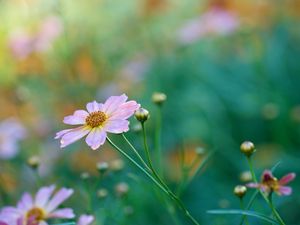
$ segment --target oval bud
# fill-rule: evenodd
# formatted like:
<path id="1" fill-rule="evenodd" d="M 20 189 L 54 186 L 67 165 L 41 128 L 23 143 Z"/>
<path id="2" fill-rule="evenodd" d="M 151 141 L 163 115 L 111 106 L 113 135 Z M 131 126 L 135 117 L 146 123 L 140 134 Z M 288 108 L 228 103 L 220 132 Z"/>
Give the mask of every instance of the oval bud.
<path id="1" fill-rule="evenodd" d="M 237 185 L 234 189 L 234 193 L 237 197 L 242 198 L 243 198 L 247 191 L 247 188 L 245 186 L 241 185 Z"/>
<path id="2" fill-rule="evenodd" d="M 255 147 L 253 143 L 249 141 L 246 141 L 242 143 L 240 147 L 241 152 L 245 154 L 245 155 L 249 157 L 250 156 L 255 152 Z"/>
<path id="3" fill-rule="evenodd" d="M 143 108 L 139 108 L 135 113 L 135 116 L 138 121 L 142 123 L 143 123 L 148 120 L 150 116 L 149 111 Z"/>

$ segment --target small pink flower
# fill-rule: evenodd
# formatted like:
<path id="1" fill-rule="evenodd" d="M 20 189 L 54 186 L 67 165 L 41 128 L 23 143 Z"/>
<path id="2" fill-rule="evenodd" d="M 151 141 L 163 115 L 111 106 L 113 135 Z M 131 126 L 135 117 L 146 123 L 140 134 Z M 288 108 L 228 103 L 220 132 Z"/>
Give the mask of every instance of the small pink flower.
<path id="1" fill-rule="evenodd" d="M 275 177 L 273 175 L 271 171 L 269 170 L 265 170 L 262 175 L 260 183 L 250 183 L 246 185 L 247 187 L 254 188 L 258 188 L 262 191 L 268 194 L 274 191 L 275 192 L 279 195 L 290 195 L 292 192 L 292 187 L 284 186 L 296 178 L 296 174 L 294 173 L 290 173 L 286 175 L 279 180 Z"/>
<path id="2" fill-rule="evenodd" d="M 107 132 L 112 133 L 118 134 L 129 131 L 129 122 L 127 119 L 133 115 L 136 110 L 141 106 L 134 101 L 130 101 L 126 102 L 128 97 L 124 94 L 119 96 L 112 96 L 108 98 L 104 104 L 98 103 L 95 101 L 91 102 L 86 105 L 87 111 L 83 110 L 76 110 L 73 115 L 66 116 L 63 121 L 65 124 L 74 125 L 82 125 L 76 128 L 59 131 L 56 135 L 55 139 L 61 138 L 61 148 L 65 147 L 73 143 L 83 137 L 87 135 L 85 140 L 88 145 L 94 150 L 98 149 L 105 141 L 107 136 Z"/>
<path id="3" fill-rule="evenodd" d="M 7 223 L 10 225 L 47 225 L 46 220 L 52 218 L 70 219 L 75 217 L 72 209 L 70 208 L 57 209 L 58 206 L 67 199 L 73 194 L 73 189 L 62 188 L 52 196 L 55 189 L 54 185 L 40 188 L 36 195 L 34 200 L 31 195 L 27 193 L 23 194 L 21 200 L 17 203 L 17 207 L 5 207 L 1 210 L 0 217 L 0 221 L 3 221 L 3 223 Z"/>
<path id="4" fill-rule="evenodd" d="M 10 159 L 16 156 L 19 150 L 18 142 L 21 140 L 25 139 L 27 132 L 24 126 L 17 119 L 13 118 L 9 118 L 0 122 L 0 158 L 5 159 Z"/>
<path id="5" fill-rule="evenodd" d="M 90 225 L 94 220 L 95 219 L 94 216 L 90 215 L 84 215 L 84 214 L 80 216 L 78 220 L 77 225 Z"/>

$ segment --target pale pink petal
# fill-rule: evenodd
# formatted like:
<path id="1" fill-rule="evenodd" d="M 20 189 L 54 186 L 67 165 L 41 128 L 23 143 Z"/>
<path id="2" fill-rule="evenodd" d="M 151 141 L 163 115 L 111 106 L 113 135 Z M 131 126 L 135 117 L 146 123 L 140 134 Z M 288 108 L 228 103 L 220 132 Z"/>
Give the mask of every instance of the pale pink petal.
<path id="1" fill-rule="evenodd" d="M 56 133 L 55 139 L 59 139 L 60 138 L 65 134 L 74 129 L 75 128 L 71 129 L 67 129 L 60 131 Z"/>
<path id="2" fill-rule="evenodd" d="M 49 224 L 45 221 L 40 221 L 38 225 L 47 225 Z"/>
<path id="3" fill-rule="evenodd" d="M 18 209 L 23 210 L 27 210 L 33 207 L 33 200 L 30 194 L 28 193 L 24 193 L 20 201 L 18 202 L 17 207 Z"/>
<path id="4" fill-rule="evenodd" d="M 72 195 L 74 191 L 72 189 L 62 188 L 53 196 L 53 197 L 48 203 L 45 208 L 45 210 L 49 213 L 50 213 L 55 209 L 63 202 L 67 199 Z"/>
<path id="5" fill-rule="evenodd" d="M 140 104 L 136 104 L 138 103 L 134 101 L 129 101 L 125 103 L 124 103 L 120 106 L 119 107 L 110 117 L 110 119 L 114 120 L 117 119 L 127 119 L 132 116 L 137 109 L 140 108 Z"/>
<path id="6" fill-rule="evenodd" d="M 129 121 L 125 120 L 109 120 L 105 123 L 104 130 L 111 133 L 115 133 L 119 134 L 120 133 L 127 132 L 129 129 Z"/>
<path id="7" fill-rule="evenodd" d="M 119 96 L 112 96 L 108 98 L 104 104 L 104 105 L 103 109 L 105 113 L 109 116 L 124 103 L 125 103 L 128 97 L 124 94 L 123 94 Z"/>
<path id="8" fill-rule="evenodd" d="M 64 117 L 63 123 L 64 122 L 65 124 L 74 125 L 78 125 L 85 124 L 86 117 L 90 114 L 84 110 L 79 110 L 75 111 L 73 115 L 68 116 Z"/>
<path id="9" fill-rule="evenodd" d="M 290 182 L 295 179 L 296 175 L 295 173 L 290 173 L 286 175 L 279 180 L 279 184 L 282 185 L 284 185 Z"/>
<path id="10" fill-rule="evenodd" d="M 277 192 L 279 195 L 290 195 L 292 192 L 292 188 L 290 187 L 285 186 L 281 186 Z"/>
<path id="11" fill-rule="evenodd" d="M 36 195 L 35 201 L 35 205 L 40 207 L 43 208 L 49 200 L 55 188 L 55 185 L 52 185 L 48 187 L 44 187 L 40 188 Z"/>
<path id="12" fill-rule="evenodd" d="M 60 142 L 61 144 L 61 148 L 66 147 L 66 146 L 71 144 L 88 134 L 90 130 L 87 126 L 80 126 L 82 127 L 75 128 L 71 130 L 63 135 Z"/>
<path id="13" fill-rule="evenodd" d="M 106 137 L 106 132 L 101 128 L 93 128 L 91 132 L 90 132 L 86 138 L 86 143 L 94 150 L 98 149 L 99 147 L 105 143 Z"/>
<path id="14" fill-rule="evenodd" d="M 250 183 L 246 184 L 246 187 L 253 188 L 259 188 L 260 186 L 260 184 L 258 183 Z"/>
<path id="15" fill-rule="evenodd" d="M 101 105 L 95 101 L 92 101 L 94 102 L 87 103 L 86 107 L 89 113 L 96 112 L 100 110 L 99 106 Z"/>
<path id="16" fill-rule="evenodd" d="M 48 218 L 63 218 L 70 219 L 75 217 L 75 215 L 73 211 L 73 209 L 69 208 L 62 208 L 64 209 L 60 209 L 56 210 L 48 215 Z"/>
<path id="17" fill-rule="evenodd" d="M 81 215 L 79 218 L 79 219 L 77 223 L 77 225 L 87 225 L 91 224 L 94 220 L 94 216 L 90 215 Z"/>

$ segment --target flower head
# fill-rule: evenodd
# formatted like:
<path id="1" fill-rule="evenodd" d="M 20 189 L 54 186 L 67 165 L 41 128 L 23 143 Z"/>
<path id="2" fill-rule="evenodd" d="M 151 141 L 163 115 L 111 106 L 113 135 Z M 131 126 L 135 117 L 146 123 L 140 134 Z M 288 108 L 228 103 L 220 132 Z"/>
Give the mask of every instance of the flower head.
<path id="1" fill-rule="evenodd" d="M 82 125 L 76 128 L 59 131 L 56 135 L 55 139 L 61 138 L 60 144 L 62 148 L 68 145 L 73 143 L 83 137 L 87 135 L 86 139 L 86 143 L 94 150 L 98 149 L 105 141 L 107 136 L 107 132 L 119 134 L 120 133 L 127 132 L 129 129 L 129 122 L 127 119 L 133 115 L 136 110 L 141 106 L 134 101 L 130 101 L 126 102 L 128 97 L 124 94 L 120 96 L 112 96 L 106 100 L 107 101 L 103 104 L 95 101 L 91 102 L 86 105 L 87 111 L 83 110 L 76 110 L 73 115 L 68 116 L 64 118 L 63 123 L 71 125 Z"/>
<path id="2" fill-rule="evenodd" d="M 69 208 L 57 209 L 58 206 L 73 194 L 73 190 L 71 189 L 63 188 L 58 191 L 52 196 L 55 189 L 54 185 L 40 188 L 34 199 L 30 194 L 26 193 L 22 196 L 21 200 L 18 202 L 16 207 L 12 207 L 8 206 L 3 208 L 0 214 L 0 221 L 6 222 L 10 225 L 47 225 L 46 220 L 52 218 L 65 218 L 69 219 L 75 216 L 72 209 Z"/>
<path id="3" fill-rule="evenodd" d="M 272 192 L 276 192 L 279 195 L 290 195 L 292 192 L 292 187 L 284 186 L 296 178 L 296 174 L 294 173 L 290 173 L 286 175 L 279 180 L 275 177 L 273 175 L 271 171 L 269 170 L 265 170 L 262 175 L 260 183 L 249 183 L 245 186 L 252 188 L 258 188 L 262 191 L 268 194 Z"/>
<path id="4" fill-rule="evenodd" d="M 0 123 L 0 158 L 5 159 L 10 159 L 17 155 L 18 151 L 19 151 L 18 142 L 26 137 L 26 130 L 24 127 L 17 119 L 13 118 L 10 118 L 5 120 Z"/>
<path id="5" fill-rule="evenodd" d="M 77 225 L 90 225 L 94 220 L 95 219 L 94 216 L 90 215 L 86 215 L 84 214 L 80 216 L 78 220 Z"/>

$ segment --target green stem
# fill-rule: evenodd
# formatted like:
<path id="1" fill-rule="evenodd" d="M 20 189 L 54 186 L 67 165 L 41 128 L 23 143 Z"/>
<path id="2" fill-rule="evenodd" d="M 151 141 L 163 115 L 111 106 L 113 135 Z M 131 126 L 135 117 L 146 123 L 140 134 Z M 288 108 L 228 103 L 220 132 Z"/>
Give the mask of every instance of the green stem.
<path id="1" fill-rule="evenodd" d="M 250 200 L 245 209 L 245 210 L 249 210 L 254 202 L 254 201 L 257 196 L 259 192 L 259 190 L 256 190 L 254 194 L 252 195 Z M 240 225 L 243 225 L 244 220 L 246 219 L 246 215 L 243 215 L 242 219 L 241 220 Z"/>
<path id="2" fill-rule="evenodd" d="M 182 209 L 185 214 L 190 220 L 193 224 L 198 225 L 200 225 L 190 214 L 178 197 L 171 192 L 168 188 L 166 188 L 158 181 L 148 172 L 141 166 L 132 158 L 115 144 L 107 137 L 108 142 L 120 153 L 132 163 L 139 169 L 147 176 L 148 176 L 153 183 L 166 194 L 172 199 L 176 202 L 180 209 Z"/>
<path id="3" fill-rule="evenodd" d="M 158 173 L 161 175 L 162 170 L 161 157 L 162 157 L 161 150 L 161 138 L 162 120 L 162 113 L 161 106 L 158 106 L 158 111 L 156 121 L 155 138 L 155 143 L 156 157 L 158 169 Z"/>
<path id="4" fill-rule="evenodd" d="M 244 207 L 243 200 L 244 199 L 240 198 L 240 206 L 241 210 L 244 210 Z M 246 225 L 249 225 L 249 223 L 248 219 L 246 215 L 242 216 L 245 217 L 245 221 Z"/>
<path id="5" fill-rule="evenodd" d="M 284 221 L 282 219 L 279 214 L 276 210 L 271 200 L 273 199 L 270 198 L 269 200 L 266 196 L 259 188 L 259 191 L 262 196 L 269 206 L 272 211 L 273 214 L 277 220 L 281 225 L 285 225 Z M 247 159 L 249 166 L 253 181 L 256 183 L 257 183 L 257 179 L 255 174 L 254 171 L 251 159 L 251 156 L 247 157 Z M 271 194 L 270 192 L 270 194 L 269 197 Z"/>

